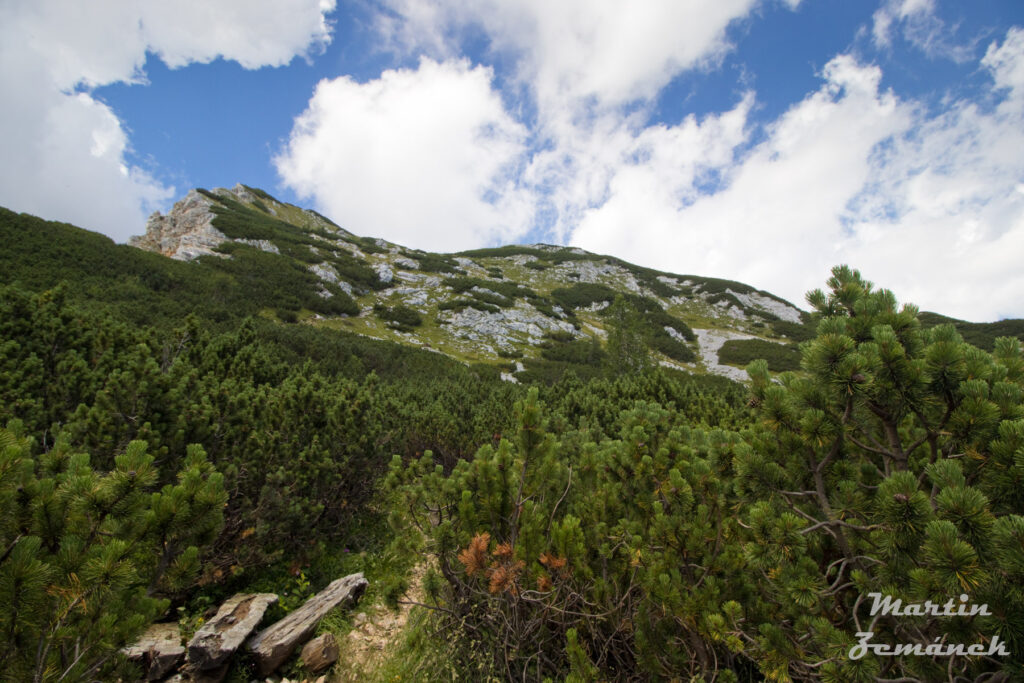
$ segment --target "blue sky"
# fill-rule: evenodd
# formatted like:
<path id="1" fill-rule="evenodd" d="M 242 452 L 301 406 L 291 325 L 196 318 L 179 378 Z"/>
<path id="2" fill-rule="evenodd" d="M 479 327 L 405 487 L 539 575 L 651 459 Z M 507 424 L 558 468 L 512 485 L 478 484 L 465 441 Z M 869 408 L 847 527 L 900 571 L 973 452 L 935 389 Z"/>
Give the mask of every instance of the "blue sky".
<path id="1" fill-rule="evenodd" d="M 541 241 L 574 245 L 668 271 L 739 279 L 802 304 L 804 291 L 822 285 L 832 264 L 848 263 L 907 302 L 974 321 L 1024 316 L 1024 5 L 1016 0 L 969 3 L 934 0 L 738 0 L 614 2 L 610 0 L 329 0 L 107 1 L 87 6 L 76 0 L 10 0 L 0 5 L 0 87 L 12 94 L 0 115 L 0 150 L 8 162 L 0 172 L 0 205 L 104 232 L 120 241 L 141 232 L 151 210 L 165 211 L 191 187 L 256 185 L 287 201 L 315 208 L 350 230 L 420 248 L 449 251 L 504 243 Z"/>

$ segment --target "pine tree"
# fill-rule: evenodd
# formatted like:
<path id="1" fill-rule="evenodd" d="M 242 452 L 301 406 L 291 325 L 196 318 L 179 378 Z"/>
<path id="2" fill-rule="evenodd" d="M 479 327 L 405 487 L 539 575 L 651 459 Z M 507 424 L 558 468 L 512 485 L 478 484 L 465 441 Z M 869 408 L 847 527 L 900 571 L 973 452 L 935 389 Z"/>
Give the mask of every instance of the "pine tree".
<path id="1" fill-rule="evenodd" d="M 220 530 L 226 498 L 222 476 L 211 467 L 201 447 L 191 447 L 176 482 L 154 490 L 159 474 L 144 441 L 131 442 L 115 460 L 114 469 L 103 474 L 92 469 L 88 455 L 73 450 L 63 435 L 49 452 L 33 456 L 31 440 L 23 435 L 20 423 L 13 422 L 0 432 L 0 641 L 0 670 L 5 681 L 94 680 L 110 676 L 119 661 L 119 651 L 168 608 L 167 596 L 188 586 L 198 570 L 200 548 L 210 543 Z"/>
<path id="2" fill-rule="evenodd" d="M 808 299 L 820 316 L 817 337 L 803 346 L 803 373 L 771 378 L 763 361 L 751 364 L 752 398 L 762 425 L 747 437 L 751 447 L 736 459 L 737 485 L 748 503 L 743 517 L 755 535 L 745 550 L 750 567 L 764 578 L 760 585 L 766 610 L 757 629 L 735 625 L 748 639 L 742 650 L 755 659 L 765 675 L 782 680 L 945 680 L 954 674 L 971 680 L 984 673 L 1019 671 L 1013 657 L 849 656 L 858 632 L 874 632 L 873 643 L 928 645 L 937 642 L 987 645 L 996 636 L 1018 656 L 1024 646 L 1024 602 L 1021 587 L 1024 533 L 1020 488 L 1024 481 L 1024 386 L 1019 342 L 1001 339 L 993 356 L 964 343 L 950 324 L 923 331 L 912 306 L 898 307 L 891 291 L 877 290 L 856 271 L 837 266 L 829 283 L 830 292 L 810 292 Z M 993 617 L 871 618 L 868 593 L 880 593 L 908 603 L 945 603 L 962 595 L 993 608 Z"/>

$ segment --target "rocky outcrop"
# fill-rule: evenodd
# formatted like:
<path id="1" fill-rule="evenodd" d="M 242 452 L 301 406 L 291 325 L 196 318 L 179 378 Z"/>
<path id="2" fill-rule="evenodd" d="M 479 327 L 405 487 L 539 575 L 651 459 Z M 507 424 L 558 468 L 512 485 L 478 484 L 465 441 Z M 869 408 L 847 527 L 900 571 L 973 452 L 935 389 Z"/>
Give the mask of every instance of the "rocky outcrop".
<path id="1" fill-rule="evenodd" d="M 161 623 L 151 625 L 137 643 L 125 650 L 128 659 L 142 664 L 145 671 L 147 681 L 158 681 L 175 669 L 185 657 L 186 649 L 182 646 L 178 623 Z"/>
<path id="2" fill-rule="evenodd" d="M 375 267 L 379 280 L 385 284 L 391 283 L 394 278 L 394 272 L 388 264 L 384 263 L 378 263 Z"/>
<path id="3" fill-rule="evenodd" d="M 500 348 L 510 348 L 513 343 L 536 345 L 542 341 L 547 332 L 566 332 L 577 334 L 571 323 L 553 319 L 537 311 L 533 306 L 518 300 L 515 306 L 501 309 L 496 312 L 481 311 L 473 308 L 467 308 L 461 311 L 445 311 L 439 316 L 439 320 L 448 326 L 454 334 L 473 341 L 496 344 Z"/>
<path id="4" fill-rule="evenodd" d="M 348 294 L 351 295 L 353 291 L 351 284 L 340 278 L 336 270 L 328 263 L 311 264 L 307 267 L 311 272 L 323 281 L 336 285 Z"/>
<path id="5" fill-rule="evenodd" d="M 248 245 L 269 253 L 280 254 L 279 248 L 269 240 L 240 239 L 236 239 L 235 242 Z"/>
<path id="6" fill-rule="evenodd" d="M 334 581 L 323 590 L 311 598 L 300 608 L 292 612 L 283 619 L 259 633 L 247 644 L 247 648 L 254 658 L 260 675 L 266 676 L 273 672 L 293 653 L 295 649 L 309 640 L 320 620 L 330 611 L 340 606 L 355 604 L 362 595 L 368 584 L 362 573 L 357 573 Z"/>
<path id="7" fill-rule="evenodd" d="M 195 190 L 191 190 L 184 199 L 176 203 L 171 211 L 165 216 L 156 211 L 148 220 L 145 235 L 130 238 L 128 243 L 132 246 L 159 253 L 178 260 L 191 260 L 206 254 L 215 254 L 214 249 L 228 238 L 211 224 L 215 216 L 211 209 L 214 201 Z"/>
<path id="8" fill-rule="evenodd" d="M 734 292 L 730 289 L 726 289 L 727 293 L 731 294 L 744 305 L 770 313 L 787 322 L 800 323 L 802 319 L 802 312 L 790 304 L 753 292 L 746 294 Z"/>
<path id="9" fill-rule="evenodd" d="M 216 615 L 198 630 L 188 645 L 188 659 L 191 666 L 202 671 L 217 669 L 227 662 L 259 624 L 268 608 L 278 602 L 277 594 L 263 594 L 237 594 L 221 605 Z"/>

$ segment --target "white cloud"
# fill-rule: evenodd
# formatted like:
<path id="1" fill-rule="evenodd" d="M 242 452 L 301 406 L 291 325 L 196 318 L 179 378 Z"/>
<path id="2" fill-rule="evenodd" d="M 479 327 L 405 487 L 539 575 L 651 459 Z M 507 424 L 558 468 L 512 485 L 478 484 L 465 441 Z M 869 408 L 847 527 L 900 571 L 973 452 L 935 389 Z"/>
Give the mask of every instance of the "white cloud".
<path id="1" fill-rule="evenodd" d="M 156 53 L 173 68 L 221 57 L 238 61 L 246 68 L 282 64 L 323 46 L 330 38 L 325 14 L 333 9 L 335 0 L 313 0 L 303 3 L 237 0 L 212 3 L 199 0 L 113 0 L 89 4 L 74 0 L 9 0 L 0 4 L 0 91 L 11 94 L 0 109 L 0 156 L 5 160 L 0 171 L 0 204 L 16 210 L 34 213 L 47 218 L 70 221 L 121 240 L 144 229 L 146 213 L 168 200 L 174 191 L 125 159 L 131 148 L 124 128 L 109 107 L 89 96 L 87 89 L 112 82 L 144 82 L 142 70 L 147 51 Z"/>
<path id="2" fill-rule="evenodd" d="M 564 0 L 556 3 L 545 0 L 384 0 L 393 13 L 380 24 L 391 40 L 407 49 L 425 49 L 449 55 L 457 48 L 458 39 L 467 27 L 483 28 L 497 52 L 508 51 L 518 59 L 521 79 L 534 91 L 543 116 L 554 116 L 557 110 L 575 106 L 591 97 L 600 106 L 612 106 L 653 96 L 677 74 L 711 60 L 729 47 L 724 33 L 730 23 L 747 15 L 758 2 L 754 0 L 699 0 L 685 3 L 674 0 L 655 0 L 626 4 L 613 0 Z M 792 0 L 786 4 L 794 8 L 798 3 Z"/>
<path id="3" fill-rule="evenodd" d="M 499 94 L 491 88 L 492 72 L 486 67 L 471 67 L 465 60 L 439 63 L 425 58 L 416 70 L 386 70 L 379 79 L 362 84 L 345 77 L 320 82 L 306 112 L 297 119 L 289 143 L 275 162 L 283 181 L 303 197 L 313 197 L 318 208 L 355 233 L 379 235 L 402 244 L 437 251 L 461 249 L 520 238 L 530 226 L 532 200 L 514 181 L 525 149 L 526 130 L 505 111 Z"/>
<path id="4" fill-rule="evenodd" d="M 733 278 L 771 290 L 800 304 L 807 290 L 821 285 L 832 265 L 846 261 L 881 286 L 892 288 L 902 300 L 965 319 L 982 320 L 1024 315 L 1024 275 L 1019 264 L 1024 248 L 1024 160 L 1018 152 L 1024 148 L 1024 32 L 1013 28 L 1001 45 L 993 43 L 982 62 L 994 75 L 996 103 L 987 109 L 966 101 L 953 102 L 942 115 L 930 116 L 924 108 L 879 89 L 879 68 L 860 64 L 847 55 L 834 58 L 823 71 L 825 83 L 766 129 L 766 139 L 737 161 L 716 167 L 725 179 L 725 188 L 692 199 L 685 178 L 667 181 L 658 165 L 644 158 L 614 170 L 606 199 L 586 211 L 571 239 L 575 245 L 671 271 Z M 715 138 L 709 130 L 700 137 Z"/>
<path id="5" fill-rule="evenodd" d="M 608 202 L 589 211 L 573 235 L 572 243 L 594 251 L 615 253 L 632 260 L 674 272 L 710 275 L 737 279 L 764 287 L 800 303 L 804 290 L 818 285 L 837 258 L 833 246 L 840 233 L 839 215 L 847 201 L 864 185 L 870 171 L 868 158 L 875 145 L 904 126 L 906 115 L 890 95 L 877 95 L 878 69 L 860 66 L 846 56 L 828 63 L 823 87 L 800 102 L 770 127 L 766 140 L 735 165 L 726 154 L 718 155 L 726 161 L 716 168 L 725 176 L 726 188 L 680 202 L 681 192 L 655 193 L 650 189 L 661 184 L 659 168 L 644 165 L 629 169 L 630 175 L 645 175 L 644 183 L 612 183 L 613 193 Z M 708 140 L 718 140 L 717 130 L 704 131 Z"/>
<path id="6" fill-rule="evenodd" d="M 1008 99 L 1004 106 L 1008 108 L 1019 108 L 1024 97 L 1024 32 L 1020 27 L 1013 27 L 1008 32 L 1003 44 L 992 43 L 988 48 L 982 62 L 991 72 L 997 89 L 1001 90 L 1005 89 L 1010 91 Z"/>
<path id="7" fill-rule="evenodd" d="M 605 197 L 614 170 L 636 154 L 647 154 L 648 144 L 638 138 L 646 123 L 646 108 L 673 78 L 687 70 L 713 67 L 730 48 L 726 32 L 731 23 L 749 16 L 760 0 L 705 0 L 683 3 L 676 0 L 657 0 L 628 4 L 610 0 L 569 0 L 554 3 L 543 0 L 384 0 L 393 12 L 381 24 L 392 42 L 410 50 L 426 50 L 442 56 L 457 53 L 466 32 L 482 31 L 489 39 L 492 53 L 514 60 L 516 83 L 527 92 L 538 113 L 533 129 L 533 151 L 523 177 L 524 185 L 535 190 L 540 215 L 544 216 L 555 240 L 563 240 L 582 217 L 582 212 Z M 795 9 L 799 2 L 791 1 L 784 4 Z"/>
<path id="8" fill-rule="evenodd" d="M 532 190 L 555 239 L 668 270 L 736 278 L 775 291 L 799 303 L 808 289 L 819 286 L 833 264 L 847 261 L 904 298 L 929 308 L 971 319 L 1023 314 L 1020 277 L 1007 254 L 1020 254 L 1024 175 L 1019 157 L 1024 91 L 1024 33 L 1012 29 L 1004 42 L 990 47 L 982 63 L 995 80 L 992 108 L 948 100 L 943 114 L 880 89 L 881 70 L 847 55 L 836 56 L 822 71 L 823 85 L 761 130 L 763 141 L 749 149 L 754 95 L 741 96 L 733 111 L 671 126 L 649 126 L 647 106 L 676 75 L 690 69 L 712 68 L 729 48 L 726 29 L 760 5 L 756 0 L 709 3 L 648 2 L 625 11 L 609 0 L 551 3 L 538 0 L 452 2 L 448 0 L 384 0 L 391 12 L 381 26 L 394 44 L 447 57 L 457 54 L 466 35 L 487 35 L 493 53 L 514 60 L 516 77 L 538 108 L 533 143 L 519 186 Z M 975 46 L 955 44 L 955 29 L 938 18 L 934 0 L 887 0 L 874 15 L 875 46 L 887 48 L 896 33 L 929 56 L 961 61 L 974 58 Z M 988 294 L 983 302 L 970 295 L 980 289 Z"/>
<path id="9" fill-rule="evenodd" d="M 935 10 L 935 0 L 888 0 L 873 14 L 872 36 L 876 46 L 880 48 L 891 48 L 893 35 L 898 29 L 906 40 L 931 58 L 944 58 L 963 63 L 972 60 L 974 46 L 957 44 L 954 38 L 955 26 L 951 30 L 938 16 Z"/>

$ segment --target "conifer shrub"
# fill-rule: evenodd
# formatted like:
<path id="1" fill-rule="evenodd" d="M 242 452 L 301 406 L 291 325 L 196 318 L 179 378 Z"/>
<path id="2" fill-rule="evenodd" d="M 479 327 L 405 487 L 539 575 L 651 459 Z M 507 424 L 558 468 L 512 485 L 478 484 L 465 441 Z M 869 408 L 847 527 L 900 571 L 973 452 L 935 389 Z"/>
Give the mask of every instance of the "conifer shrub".
<path id="1" fill-rule="evenodd" d="M 486 289 L 494 292 L 509 300 L 514 300 L 518 298 L 538 298 L 537 293 L 530 289 L 514 282 L 497 282 L 469 276 L 457 276 L 443 279 L 443 284 L 450 287 L 458 294 L 463 294 L 469 292 L 475 288 Z"/>
<path id="2" fill-rule="evenodd" d="M 923 330 L 913 306 L 898 307 L 892 292 L 876 288 L 844 265 L 833 269 L 828 292 L 813 291 L 807 299 L 821 317 L 816 338 L 802 347 L 802 374 L 784 373 L 773 381 L 763 360 L 750 364 L 751 398 L 761 424 L 747 439 L 750 446 L 736 456 L 736 488 L 746 503 L 741 516 L 754 535 L 744 548 L 747 564 L 758 580 L 759 597 L 774 608 L 753 621 L 748 610 L 720 622 L 721 634 L 746 631 L 745 643 L 734 646 L 769 676 L 787 675 L 796 680 L 1009 680 L 1020 674 L 1017 656 L 885 656 L 869 651 L 850 657 L 863 631 L 874 644 L 924 648 L 935 643 L 989 646 L 997 638 L 1016 654 L 1024 644 L 1024 593 L 1020 591 L 1024 553 L 1024 364 L 1018 339 L 997 339 L 992 355 L 965 343 L 951 324 Z M 869 613 L 873 593 L 909 604 L 944 603 L 988 605 L 992 614 L 964 619 L 922 614 L 919 618 Z"/>
<path id="3" fill-rule="evenodd" d="M 436 557 L 438 574 L 425 583 L 440 620 L 458 625 L 467 636 L 453 655 L 464 662 L 486 655 L 504 679 L 578 676 L 580 680 L 658 678 L 723 668 L 736 659 L 723 644 L 713 644 L 705 622 L 691 615 L 718 612 L 718 600 L 729 584 L 721 576 L 741 576 L 742 553 L 724 540 L 744 534 L 729 510 L 728 472 L 739 437 L 725 432 L 693 430 L 682 416 L 650 403 L 638 403 L 618 418 L 616 438 L 594 441 L 588 432 L 548 433 L 544 410 L 535 388 L 517 407 L 518 430 L 514 437 L 480 449 L 471 461 L 461 461 L 447 477 L 428 454 L 405 465 L 395 458 L 387 483 L 408 503 L 409 517 L 394 519 L 398 528 L 409 522 L 427 531 L 427 549 Z"/>
<path id="4" fill-rule="evenodd" d="M 1001 337 L 990 354 L 964 342 L 951 324 L 923 330 L 913 306 L 898 307 L 891 292 L 876 289 L 848 267 L 837 267 L 827 293 L 813 292 L 807 298 L 821 318 L 816 337 L 802 347 L 801 372 L 771 377 L 763 359 L 748 366 L 752 383 L 745 406 L 686 396 L 659 372 L 586 382 L 569 375 L 545 391 L 547 409 L 535 387 L 516 408 L 517 434 L 481 447 L 471 459 L 440 467 L 429 456 L 393 460 L 387 486 L 408 503 L 392 519 L 398 534 L 411 524 L 422 531 L 437 568 L 426 583 L 436 622 L 463 634 L 451 649 L 454 659 L 467 664 L 490 656 L 488 669 L 507 679 L 628 680 L 1012 680 L 1021 674 L 1018 653 L 1024 641 L 1024 357 L 1019 340 Z M 925 612 L 871 614 L 872 594 L 905 605 L 985 605 L 984 610 L 961 617 Z M 893 657 L 859 645 L 868 642 L 905 651 Z M 937 646 L 963 645 L 960 652 L 931 652 Z M 967 655 L 973 644 L 989 655 Z M 741 429 L 727 432 L 713 421 Z"/>
<path id="5" fill-rule="evenodd" d="M 801 342 L 810 340 L 815 337 L 815 325 L 808 322 L 795 323 L 790 321 L 780 320 L 776 320 L 771 322 L 771 327 L 776 334 L 783 336 L 795 342 Z"/>
<path id="6" fill-rule="evenodd" d="M 453 258 L 446 256 L 437 254 L 416 252 L 406 252 L 402 254 L 417 261 L 419 270 L 427 272 L 433 272 L 458 274 L 464 272 Z"/>
<path id="7" fill-rule="evenodd" d="M 600 366 L 604 361 L 606 354 L 596 337 L 588 339 L 572 339 L 568 341 L 558 341 L 549 347 L 542 350 L 542 358 L 553 361 L 562 361 L 582 365 Z"/>
<path id="8" fill-rule="evenodd" d="M 94 470 L 88 455 L 74 448 L 62 434 L 51 449 L 39 455 L 17 420 L 0 430 L 0 572 L 0 669 L 5 680 L 110 680 L 131 673 L 123 668 L 119 649 L 132 643 L 151 622 L 166 612 L 171 597 L 190 585 L 200 569 L 200 552 L 221 530 L 226 497 L 223 476 L 210 465 L 202 448 L 192 445 L 173 481 L 159 488 L 162 475 L 144 441 L 134 441 L 116 458 L 110 471 Z"/>
<path id="9" fill-rule="evenodd" d="M 422 317 L 416 310 L 404 305 L 398 305 L 390 307 L 380 304 L 376 304 L 373 309 L 376 316 L 381 319 L 390 322 L 391 326 L 402 331 L 409 331 L 422 324 Z"/>
<path id="10" fill-rule="evenodd" d="M 775 343 L 759 339 L 742 339 L 738 340 L 727 340 L 718 351 L 718 358 L 721 363 L 730 364 L 744 367 L 754 360 L 759 359 L 764 359 L 768 365 L 768 369 L 774 372 L 796 370 L 800 368 L 801 355 L 799 349 L 794 346 Z"/>

